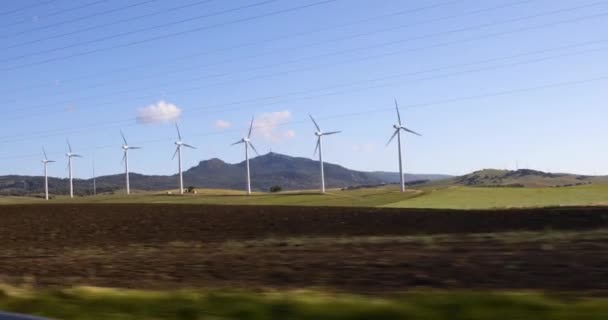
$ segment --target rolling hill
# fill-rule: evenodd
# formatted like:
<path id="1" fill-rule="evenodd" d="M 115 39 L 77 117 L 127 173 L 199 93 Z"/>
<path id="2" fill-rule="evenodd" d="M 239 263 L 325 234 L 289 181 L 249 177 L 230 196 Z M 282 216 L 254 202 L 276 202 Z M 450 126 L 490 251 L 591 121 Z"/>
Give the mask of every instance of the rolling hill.
<path id="1" fill-rule="evenodd" d="M 455 185 L 479 187 L 564 187 L 598 183 L 608 183 L 608 177 L 602 176 L 591 176 L 562 173 L 551 173 L 528 169 L 508 170 L 485 169 L 465 175 L 452 178 L 444 182 Z"/>
<path id="2" fill-rule="evenodd" d="M 319 162 L 307 158 L 293 157 L 272 152 L 250 160 L 252 179 L 252 189 L 260 191 L 266 191 L 272 186 L 279 185 L 285 190 L 308 189 L 317 188 L 319 183 Z M 243 189 L 245 184 L 245 162 L 233 164 L 228 163 L 216 158 L 200 161 L 198 165 L 184 171 L 184 180 L 185 186 L 193 186 L 201 188 L 235 189 Z M 351 170 L 336 164 L 325 163 L 326 183 L 329 188 L 338 188 L 358 186 L 369 186 L 399 182 L 399 174 L 388 172 L 366 172 Z M 37 176 L 24 176 L 11 175 L 0 177 L 0 195 L 17 195 L 38 194 L 43 192 L 43 177 Z M 130 177 L 132 189 L 146 190 L 162 190 L 175 189 L 177 185 L 177 175 L 163 176 L 132 173 Z M 97 192 L 110 192 L 124 188 L 124 174 L 119 174 L 96 177 Z M 67 194 L 67 179 L 49 178 L 49 191 L 54 194 Z M 417 182 L 449 178 L 447 175 L 425 174 L 406 174 L 406 181 Z M 76 194 L 91 194 L 93 190 L 93 180 L 74 179 Z"/>

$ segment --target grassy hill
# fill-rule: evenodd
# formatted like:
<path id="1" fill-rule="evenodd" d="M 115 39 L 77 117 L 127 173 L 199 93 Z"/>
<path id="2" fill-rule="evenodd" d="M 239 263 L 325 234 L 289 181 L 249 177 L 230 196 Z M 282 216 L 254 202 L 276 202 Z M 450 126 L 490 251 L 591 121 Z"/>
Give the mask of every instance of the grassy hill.
<path id="1" fill-rule="evenodd" d="M 312 189 L 318 188 L 320 183 L 319 172 L 319 162 L 311 159 L 290 156 L 274 153 L 269 153 L 250 160 L 251 169 L 252 189 L 259 191 L 266 191 L 273 186 L 279 186 L 286 190 Z M 246 167 L 244 162 L 233 164 L 215 158 L 202 161 L 197 165 L 183 172 L 185 186 L 194 186 L 198 188 L 216 188 L 238 190 L 243 190 L 245 186 Z M 325 163 L 326 185 L 330 188 L 339 188 L 357 186 L 372 186 L 399 182 L 399 173 L 383 172 L 367 172 L 352 170 L 336 164 Z M 41 195 L 44 189 L 44 179 L 40 176 L 26 176 L 10 175 L 0 177 L 0 194 L 17 196 L 30 195 Z M 158 191 L 176 188 L 178 184 L 178 175 L 163 176 L 132 173 L 130 177 L 131 188 L 135 190 Z M 97 193 L 114 192 L 124 188 L 124 174 L 119 174 L 96 177 Z M 50 178 L 49 183 L 50 194 L 68 194 L 68 179 Z M 93 191 L 93 180 L 74 179 L 75 193 L 79 195 L 91 195 Z M 410 181 L 433 180 L 448 177 L 444 175 L 427 175 L 407 174 L 405 180 Z"/>
<path id="2" fill-rule="evenodd" d="M 453 178 L 443 181 L 445 183 L 454 185 L 484 187 L 565 187 L 583 185 L 595 183 L 608 183 L 608 177 L 598 176 L 590 176 L 561 173 L 551 173 L 528 169 L 509 170 L 485 169 L 465 175 Z"/>

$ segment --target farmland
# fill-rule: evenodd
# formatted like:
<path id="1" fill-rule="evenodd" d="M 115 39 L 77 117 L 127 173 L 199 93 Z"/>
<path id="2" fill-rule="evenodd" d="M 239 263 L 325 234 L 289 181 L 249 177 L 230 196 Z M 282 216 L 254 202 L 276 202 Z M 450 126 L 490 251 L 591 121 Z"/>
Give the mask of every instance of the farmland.
<path id="1" fill-rule="evenodd" d="M 444 288 L 594 290 L 607 290 L 606 283 L 598 280 L 606 276 L 603 266 L 608 262 L 603 254 L 608 248 L 608 214 L 604 208 L 570 208 L 534 210 L 482 211 L 423 210 L 258 206 L 254 207 L 230 206 L 107 204 L 49 205 L 23 205 L 3 206 L 1 213 L 0 240 L 3 244 L 0 274 L 7 283 L 20 284 L 26 275 L 42 286 L 83 285 L 150 288 L 213 287 L 278 288 L 291 289 L 309 287 L 351 292 L 389 292 L 421 287 Z"/>
<path id="2" fill-rule="evenodd" d="M 368 207 L 418 208 L 471 209 L 514 208 L 567 206 L 608 206 L 608 184 L 594 184 L 582 186 L 530 188 L 442 186 L 425 186 L 408 190 L 401 194 L 396 186 L 347 190 L 333 189 L 322 195 L 313 190 L 278 193 L 255 193 L 251 196 L 246 196 L 242 191 L 205 189 L 198 190 L 198 194 L 192 194 L 181 196 L 175 194 L 169 195 L 165 192 L 158 193 L 140 192 L 127 197 L 119 192 L 113 195 L 104 195 L 81 197 L 70 199 L 64 196 L 57 196 L 51 203 L 153 203 L 180 204 L 245 205 L 315 206 Z M 15 197 L 0 197 L 0 204 L 23 203 L 44 203 L 41 198 Z"/>
<path id="3" fill-rule="evenodd" d="M 512 188 L 446 188 L 412 190 L 403 195 L 391 187 L 345 191 L 333 190 L 325 195 L 303 192 L 246 196 L 221 190 L 203 190 L 198 195 L 136 194 L 131 197 L 107 195 L 74 199 L 57 198 L 47 204 L 37 199 L 7 198 L 0 207 L 0 283 L 0 309 L 71 319 L 100 319 L 113 317 L 129 319 L 270 319 L 281 316 L 293 319 L 360 319 L 361 314 L 376 319 L 398 319 L 419 316 L 429 319 L 482 319 L 499 304 L 505 307 L 501 314 L 550 319 L 579 317 L 593 319 L 607 307 L 603 297 L 607 293 L 608 209 L 601 206 L 602 186 L 583 186 L 567 188 L 526 189 Z M 558 202 L 571 199 L 596 206 L 576 207 L 516 208 Z M 479 192 L 478 202 L 449 199 L 456 193 Z M 543 192 L 539 202 L 529 202 L 517 192 Z M 398 208 L 405 206 L 438 207 L 444 202 L 459 209 Z M 515 208 L 464 210 L 463 202 L 476 208 L 509 206 Z M 504 202 L 489 201 L 493 195 Z M 578 191 L 587 195 L 576 197 Z"/>

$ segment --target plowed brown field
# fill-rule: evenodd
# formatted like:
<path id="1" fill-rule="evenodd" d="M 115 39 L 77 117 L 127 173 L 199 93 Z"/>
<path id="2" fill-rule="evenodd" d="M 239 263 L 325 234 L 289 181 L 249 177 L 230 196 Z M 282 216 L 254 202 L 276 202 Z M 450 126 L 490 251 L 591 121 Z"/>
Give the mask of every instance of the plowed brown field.
<path id="1" fill-rule="evenodd" d="M 482 211 L 291 207 L 112 204 L 18 205 L 0 206 L 0 281 L 17 284 L 28 282 L 43 286 L 89 285 L 148 288 L 211 287 L 270 288 L 291 288 L 314 287 L 361 292 L 400 291 L 419 287 L 450 288 L 608 291 L 608 208 L 570 208 Z"/>

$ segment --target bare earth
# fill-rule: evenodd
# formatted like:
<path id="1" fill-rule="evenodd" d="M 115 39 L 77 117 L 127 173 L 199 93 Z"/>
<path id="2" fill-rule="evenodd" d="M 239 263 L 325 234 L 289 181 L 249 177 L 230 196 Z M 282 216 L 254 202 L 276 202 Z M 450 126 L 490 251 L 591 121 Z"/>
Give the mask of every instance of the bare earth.
<path id="1" fill-rule="evenodd" d="M 608 208 L 569 208 L 485 211 L 423 210 L 362 208 L 271 207 L 118 204 L 14 205 L 0 207 L 0 282 L 15 284 L 28 283 L 41 286 L 91 285 L 108 287 L 161 288 L 224 287 L 253 289 L 310 287 L 362 293 L 402 291 L 415 288 L 464 289 L 518 289 L 608 292 Z"/>

